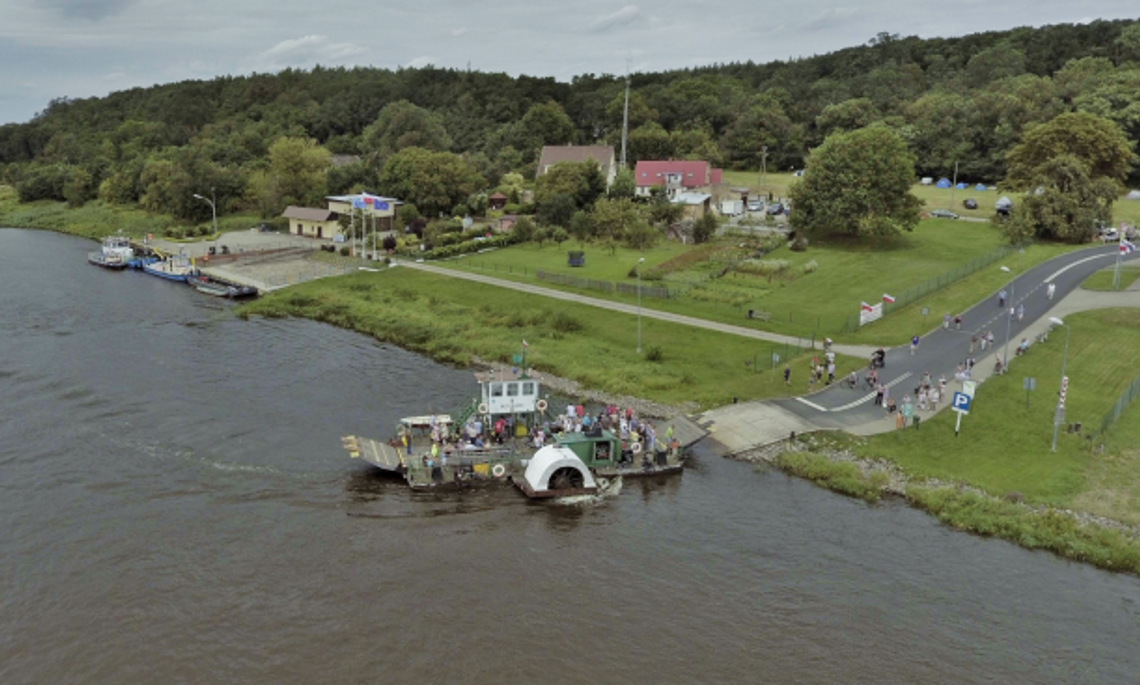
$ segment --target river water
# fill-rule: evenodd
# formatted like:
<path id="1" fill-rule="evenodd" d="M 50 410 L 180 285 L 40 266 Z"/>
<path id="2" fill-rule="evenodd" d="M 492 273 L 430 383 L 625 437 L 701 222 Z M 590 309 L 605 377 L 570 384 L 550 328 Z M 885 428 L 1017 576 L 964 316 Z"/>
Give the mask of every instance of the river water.
<path id="1" fill-rule="evenodd" d="M 868 506 L 773 472 L 699 453 L 683 477 L 627 484 L 615 498 L 569 506 L 530 503 L 510 488 L 421 496 L 347 458 L 339 436 L 351 433 L 384 436 L 401 414 L 455 407 L 476 389 L 471 375 L 347 332 L 305 321 L 235 319 L 228 304 L 141 273 L 109 273 L 83 263 L 92 243 L 57 234 L 0 229 L 0 651 L 0 683 L 315 683 L 722 683 L 905 682 L 1134 683 L 1140 673 L 1140 581 L 947 529 L 897 502 Z"/>

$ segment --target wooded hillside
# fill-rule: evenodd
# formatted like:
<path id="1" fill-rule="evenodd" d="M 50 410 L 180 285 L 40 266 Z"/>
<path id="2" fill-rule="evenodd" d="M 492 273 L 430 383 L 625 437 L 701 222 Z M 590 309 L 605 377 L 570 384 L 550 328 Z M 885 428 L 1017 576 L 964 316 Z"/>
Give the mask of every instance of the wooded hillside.
<path id="1" fill-rule="evenodd" d="M 285 203 L 313 202 L 326 192 L 342 192 L 362 186 L 379 193 L 383 163 L 402 149 L 416 147 L 463 156 L 466 177 L 494 188 L 508 171 L 532 178 L 537 152 L 543 144 L 620 142 L 624 78 L 586 73 L 565 84 L 554 79 L 435 69 L 318 68 L 161 85 L 82 100 L 56 99 L 30 122 L 0 127 L 0 173 L 27 200 L 54 198 L 80 204 L 93 198 L 170 212 L 187 219 L 208 219 L 209 207 L 191 196 L 215 188 L 220 210 L 259 207 L 269 216 Z M 916 158 L 919 175 L 950 175 L 957 160 L 961 179 L 996 183 L 1005 175 L 1005 154 L 1019 141 L 1026 127 L 1070 111 L 1088 111 L 1118 123 L 1133 144 L 1140 136 L 1140 22 L 1100 21 L 933 39 L 880 34 L 864 45 L 796 61 L 730 64 L 631 76 L 629 158 L 701 158 L 732 168 L 759 169 L 764 146 L 768 170 L 799 168 L 808 152 L 830 133 L 882 121 L 899 132 Z M 325 183 L 307 187 L 278 179 L 273 170 L 311 169 L 326 166 Z"/>

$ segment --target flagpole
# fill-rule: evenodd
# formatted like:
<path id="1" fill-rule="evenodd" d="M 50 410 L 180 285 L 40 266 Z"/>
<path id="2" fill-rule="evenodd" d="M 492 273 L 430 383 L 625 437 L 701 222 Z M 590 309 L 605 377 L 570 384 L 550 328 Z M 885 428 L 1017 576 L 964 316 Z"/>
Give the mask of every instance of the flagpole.
<path id="1" fill-rule="evenodd" d="M 1119 289 L 1121 264 L 1124 251 L 1123 235 L 1119 238 L 1122 242 L 1118 244 L 1117 251 L 1117 258 L 1114 271 L 1113 288 L 1115 290 Z"/>

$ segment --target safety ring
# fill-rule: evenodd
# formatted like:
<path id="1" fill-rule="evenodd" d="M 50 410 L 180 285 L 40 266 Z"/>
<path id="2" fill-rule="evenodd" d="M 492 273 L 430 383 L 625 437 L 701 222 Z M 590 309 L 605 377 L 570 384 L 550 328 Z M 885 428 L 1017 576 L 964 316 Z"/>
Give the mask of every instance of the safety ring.
<path id="1" fill-rule="evenodd" d="M 541 399 L 536 402 L 536 407 L 539 412 L 545 412 L 548 406 L 547 400 Z"/>
<path id="2" fill-rule="evenodd" d="M 478 413 L 484 415 L 488 413 L 489 409 L 487 403 L 480 403 L 478 406 Z"/>
<path id="3" fill-rule="evenodd" d="M 500 478 L 504 476 L 506 472 L 506 468 L 503 464 L 499 463 L 494 465 L 491 470 L 492 475 L 497 478 Z"/>
<path id="4" fill-rule="evenodd" d="M 632 454 L 639 454 L 642 450 L 642 444 L 639 442 L 634 442 L 631 447 Z"/>

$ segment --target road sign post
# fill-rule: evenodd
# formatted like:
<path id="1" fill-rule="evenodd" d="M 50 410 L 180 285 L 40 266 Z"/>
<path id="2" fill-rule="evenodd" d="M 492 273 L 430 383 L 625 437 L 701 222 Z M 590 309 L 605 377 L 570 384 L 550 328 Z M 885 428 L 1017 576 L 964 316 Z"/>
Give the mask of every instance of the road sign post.
<path id="1" fill-rule="evenodd" d="M 1026 391 L 1026 405 L 1028 410 L 1030 405 L 1029 402 L 1030 394 L 1029 396 L 1030 391 L 1035 390 L 1036 379 L 1031 377 L 1025 377 L 1023 380 L 1023 387 Z"/>
<path id="2" fill-rule="evenodd" d="M 961 421 L 963 414 L 968 414 L 969 412 L 973 397 L 963 392 L 955 392 L 953 398 L 951 408 L 958 413 L 955 429 L 955 436 L 958 437 L 960 430 Z M 971 391 L 975 388 L 971 387 Z"/>

